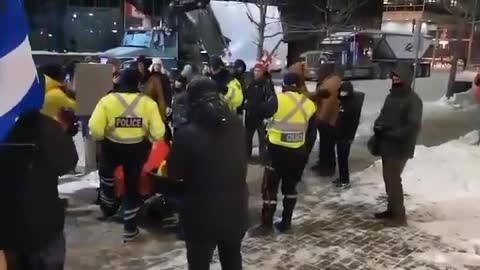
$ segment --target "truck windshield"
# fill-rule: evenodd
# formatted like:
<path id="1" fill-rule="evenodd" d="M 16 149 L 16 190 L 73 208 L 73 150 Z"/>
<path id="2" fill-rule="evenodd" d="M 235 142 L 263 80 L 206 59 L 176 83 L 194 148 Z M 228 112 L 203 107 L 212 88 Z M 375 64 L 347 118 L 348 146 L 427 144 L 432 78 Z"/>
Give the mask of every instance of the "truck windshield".
<path id="1" fill-rule="evenodd" d="M 126 32 L 122 43 L 123 46 L 140 47 L 150 47 L 152 42 L 152 32 L 150 31 L 128 31 L 130 32 Z"/>

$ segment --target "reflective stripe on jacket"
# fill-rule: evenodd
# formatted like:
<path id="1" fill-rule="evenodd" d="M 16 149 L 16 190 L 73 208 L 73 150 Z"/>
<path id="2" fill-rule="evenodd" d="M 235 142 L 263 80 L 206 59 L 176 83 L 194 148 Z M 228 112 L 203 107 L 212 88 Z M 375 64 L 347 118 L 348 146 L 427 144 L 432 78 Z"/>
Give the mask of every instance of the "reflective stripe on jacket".
<path id="1" fill-rule="evenodd" d="M 165 126 L 160 116 L 157 104 L 151 98 L 139 93 L 118 93 L 114 92 L 109 94 L 101 99 L 97 105 L 89 121 L 89 126 L 92 137 L 97 140 L 107 139 L 114 142 L 124 144 L 130 144 L 139 143 L 147 138 L 152 142 L 157 141 L 162 139 L 165 132 Z"/>
<path id="2" fill-rule="evenodd" d="M 304 145 L 306 132 L 309 120 L 314 114 L 316 110 L 315 104 L 304 95 L 294 92 L 289 91 L 277 95 L 278 105 L 277 111 L 274 115 L 271 122 L 268 127 L 268 140 L 273 144 L 290 148 L 299 148 Z"/>
<path id="3" fill-rule="evenodd" d="M 224 97 L 225 100 L 232 111 L 236 111 L 238 107 L 242 105 L 244 97 L 243 94 L 242 87 L 240 83 L 237 79 L 232 79 L 227 85 L 228 90 Z"/>

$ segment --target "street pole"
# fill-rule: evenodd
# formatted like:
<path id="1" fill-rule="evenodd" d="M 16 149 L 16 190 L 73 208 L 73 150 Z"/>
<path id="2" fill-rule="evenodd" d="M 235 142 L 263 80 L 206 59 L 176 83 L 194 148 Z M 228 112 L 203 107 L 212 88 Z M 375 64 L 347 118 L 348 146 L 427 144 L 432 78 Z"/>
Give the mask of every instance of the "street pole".
<path id="1" fill-rule="evenodd" d="M 478 0 L 475 0 L 474 5 L 473 13 L 471 17 L 471 29 L 468 47 L 467 58 L 467 63 L 465 63 L 466 67 L 468 67 L 471 65 L 472 55 L 473 42 L 475 30 L 476 20 L 476 16 L 478 4 Z"/>
<path id="2" fill-rule="evenodd" d="M 440 30 L 437 24 L 435 38 L 433 49 L 432 58 L 432 64 L 431 68 L 433 69 L 435 68 L 437 53 L 437 47 L 439 46 Z"/>
<path id="3" fill-rule="evenodd" d="M 418 58 L 419 60 L 419 52 L 423 42 L 422 35 L 422 21 L 417 19 L 413 36 L 413 43 L 415 51 L 414 54 L 414 68 L 413 73 L 412 90 L 415 91 L 417 73 L 418 71 L 419 63 Z"/>

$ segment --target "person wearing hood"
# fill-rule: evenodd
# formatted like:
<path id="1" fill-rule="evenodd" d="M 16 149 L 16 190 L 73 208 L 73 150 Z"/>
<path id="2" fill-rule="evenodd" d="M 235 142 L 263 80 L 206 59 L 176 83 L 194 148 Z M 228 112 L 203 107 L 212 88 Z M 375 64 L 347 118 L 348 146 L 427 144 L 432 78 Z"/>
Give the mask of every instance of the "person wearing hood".
<path id="1" fill-rule="evenodd" d="M 270 99 L 275 93 L 274 87 L 265 65 L 259 62 L 255 65 L 254 72 L 254 79 L 245 92 L 245 105 L 244 105 L 246 113 L 245 118 L 245 126 L 247 134 L 247 152 L 250 159 L 252 152 L 252 141 L 256 131 L 258 135 L 260 160 L 264 161 L 266 157 L 267 146 L 266 143 L 266 131 L 264 123 L 264 120 L 261 109 L 263 103 Z"/>
<path id="2" fill-rule="evenodd" d="M 181 127 L 188 122 L 188 96 L 186 90 L 187 85 L 192 78 L 186 71 L 185 67 L 180 76 L 175 80 L 174 85 L 174 94 L 172 108 L 172 125 L 175 133 L 177 129 Z"/>
<path id="3" fill-rule="evenodd" d="M 209 70 L 211 77 L 217 84 L 220 92 L 223 96 L 228 105 L 231 110 L 236 112 L 237 110 L 243 103 L 244 98 L 241 84 L 236 78 L 232 76 L 226 68 L 225 64 L 221 58 L 217 56 L 215 56 L 210 59 L 209 68 L 210 66 L 210 70 Z"/>
<path id="4" fill-rule="evenodd" d="M 239 81 L 242 87 L 242 90 L 246 90 L 247 87 L 245 83 L 245 73 L 247 69 L 246 63 L 241 59 L 238 59 L 234 61 L 232 76 Z"/>
<path id="5" fill-rule="evenodd" d="M 281 182 L 281 189 L 283 196 L 283 207 L 282 220 L 274 225 L 280 233 L 290 231 L 293 212 L 297 201 L 297 193 L 296 186 L 301 180 L 305 164 L 306 154 L 305 144 L 308 126 L 314 119 L 316 109 L 315 105 L 308 97 L 301 93 L 301 81 L 297 74 L 291 73 L 287 73 L 283 80 L 283 92 L 272 97 L 264 105 L 264 118 L 273 118 L 267 128 L 267 134 L 269 159 L 270 165 L 265 167 L 262 188 L 263 205 L 260 225 L 251 230 L 250 235 L 255 237 L 267 235 L 273 233 L 273 219 L 277 205 L 277 193 Z"/>
<path id="6" fill-rule="evenodd" d="M 189 109 L 189 122 L 175 133 L 167 161 L 167 167 L 168 177 L 173 180 L 183 180 L 183 186 L 184 192 L 180 209 L 180 220 L 185 236 L 189 269 L 193 270 L 202 269 L 209 269 L 214 251 L 218 246 L 220 262 L 223 270 L 242 270 L 241 243 L 248 226 L 248 189 L 246 181 L 247 169 L 247 156 L 245 150 L 246 144 L 245 133 L 241 120 L 230 110 L 224 100 L 219 96 L 217 84 L 208 78 L 200 77 L 190 82 L 187 88 Z"/>
<path id="7" fill-rule="evenodd" d="M 77 107 L 76 101 L 71 97 L 67 94 L 67 90 L 63 84 L 65 77 L 65 73 L 62 67 L 54 64 L 49 64 L 51 65 L 46 65 L 39 68 L 39 73 L 43 74 L 45 78 L 45 98 L 43 107 L 41 111 L 44 114 L 52 118 L 57 120 L 61 114 L 63 110 L 67 109 L 75 111 Z"/>
<path id="8" fill-rule="evenodd" d="M 172 96 L 173 94 L 168 70 L 165 69 L 162 62 L 160 58 L 154 58 L 151 66 L 149 70 L 150 70 L 151 74 L 151 78 L 153 77 L 155 81 L 159 81 L 160 82 L 162 91 L 161 94 L 165 103 L 167 111 L 167 115 L 171 107 L 172 101 Z M 158 99 L 152 98 L 156 101 Z"/>
<path id="9" fill-rule="evenodd" d="M 404 196 L 401 175 L 408 160 L 413 158 L 418 135 L 420 131 L 422 122 L 423 104 L 419 96 L 410 87 L 413 77 L 413 68 L 410 64 L 398 68 L 391 74 L 392 86 L 379 115 L 374 124 L 374 135 L 369 142 L 369 148 L 372 154 L 382 157 L 383 174 L 388 200 L 387 211 L 375 214 L 375 217 L 379 219 L 386 219 L 385 225 L 391 227 L 406 226 L 407 222 L 404 204 Z"/>
<path id="10" fill-rule="evenodd" d="M 321 176 L 329 177 L 334 175 L 336 167 L 335 148 L 335 126 L 339 113 L 340 106 L 338 96 L 339 91 L 342 85 L 341 79 L 335 72 L 335 64 L 321 64 L 318 73 L 319 75 L 316 96 L 317 110 L 316 115 L 318 132 L 320 136 L 319 149 L 319 159 L 318 163 L 314 168 L 319 174 Z M 318 98 L 319 95 L 324 95 L 324 93 L 328 93 L 328 98 Z"/>
<path id="11" fill-rule="evenodd" d="M 57 120 L 40 112 L 44 99 L 43 94 L 44 80 L 47 76 L 39 76 L 38 89 L 40 95 L 28 93 L 29 105 L 23 112 L 19 114 L 12 128 L 8 133 L 6 138 L 0 142 L 0 164 L 6 168 L 3 174 L 4 179 L 15 179 L 15 181 L 2 181 L 0 188 L 0 208 L 4 218 L 0 224 L 0 250 L 4 250 L 8 258 L 9 269 L 63 269 L 65 257 L 65 245 L 64 226 L 65 212 L 64 205 L 58 194 L 59 177 L 74 169 L 78 160 L 77 152 L 72 139 Z"/>
<path id="12" fill-rule="evenodd" d="M 114 171 L 119 166 L 123 167 L 125 178 L 125 194 L 123 206 L 124 232 L 124 243 L 134 240 L 139 234 L 136 220 L 136 216 L 140 208 L 141 199 L 139 191 L 139 184 L 141 172 L 150 150 L 150 145 L 147 141 L 154 142 L 163 139 L 165 131 L 165 126 L 160 115 L 157 104 L 151 98 L 140 93 L 138 89 L 139 72 L 135 70 L 124 70 L 121 75 L 120 87 L 103 97 L 98 103 L 89 121 L 90 135 L 96 140 L 101 142 L 102 159 L 99 166 L 100 186 L 100 207 L 105 217 L 110 217 L 117 213 L 119 204 L 115 196 L 115 188 Z"/>
<path id="13" fill-rule="evenodd" d="M 355 91 L 351 82 L 347 81 L 342 84 L 339 92 L 340 108 L 335 127 L 337 154 L 339 177 L 335 182 L 337 188 L 347 188 L 350 184 L 349 160 L 351 145 L 353 143 L 359 123 L 364 100 L 365 94 L 361 92 Z"/>
<path id="14" fill-rule="evenodd" d="M 144 84 L 149 80 L 151 74 L 149 70 L 148 69 L 152 63 L 150 59 L 147 59 L 143 54 L 136 59 L 135 65 L 136 63 L 136 68 L 139 73 L 139 80 L 140 88 L 143 88 Z"/>
<path id="15" fill-rule="evenodd" d="M 64 204 L 60 198 L 58 192 L 59 177 L 74 169 L 78 161 L 78 155 L 72 139 L 57 121 L 43 114 L 38 110 L 32 110 L 20 116 L 6 140 L 0 144 L 0 162 L 6 169 L 3 174 L 4 179 L 15 179 L 15 181 L 2 181 L 0 188 L 0 205 L 9 207 L 1 207 L 3 217 L 0 226 L 0 248 L 6 251 L 10 269 L 26 269 L 30 270 L 45 269 L 63 269 L 65 258 L 65 237 L 64 232 L 65 210 Z"/>

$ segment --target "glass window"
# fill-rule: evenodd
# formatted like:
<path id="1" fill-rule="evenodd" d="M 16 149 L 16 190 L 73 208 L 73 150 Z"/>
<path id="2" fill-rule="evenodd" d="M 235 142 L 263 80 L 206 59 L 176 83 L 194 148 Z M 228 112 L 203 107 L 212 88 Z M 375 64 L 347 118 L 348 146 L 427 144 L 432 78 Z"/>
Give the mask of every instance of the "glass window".
<path id="1" fill-rule="evenodd" d="M 119 1 L 109 0 L 98 0 L 94 1 L 76 0 L 61 1 L 55 0 L 46 0 L 41 2 L 37 0 L 25 0 L 25 6 L 30 22 L 30 39 L 33 50 L 57 51 L 58 52 L 68 51 L 85 52 L 98 52 L 118 46 L 121 42 L 123 33 L 123 26 L 122 9 Z M 104 5 L 118 3 L 119 5 L 114 7 L 104 7 L 84 6 L 87 4 L 102 4 L 102 1 Z"/>

